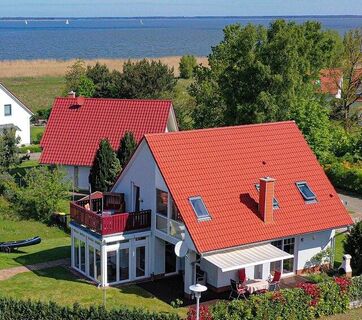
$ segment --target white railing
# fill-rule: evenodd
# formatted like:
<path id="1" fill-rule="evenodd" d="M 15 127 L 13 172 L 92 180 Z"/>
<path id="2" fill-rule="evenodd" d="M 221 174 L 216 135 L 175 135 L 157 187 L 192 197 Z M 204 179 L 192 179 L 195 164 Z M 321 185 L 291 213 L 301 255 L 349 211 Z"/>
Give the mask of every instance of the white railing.
<path id="1" fill-rule="evenodd" d="M 182 239 L 182 234 L 184 231 L 184 225 L 182 222 L 176 221 L 160 215 L 156 214 L 156 229 L 175 238 L 180 239 Z"/>

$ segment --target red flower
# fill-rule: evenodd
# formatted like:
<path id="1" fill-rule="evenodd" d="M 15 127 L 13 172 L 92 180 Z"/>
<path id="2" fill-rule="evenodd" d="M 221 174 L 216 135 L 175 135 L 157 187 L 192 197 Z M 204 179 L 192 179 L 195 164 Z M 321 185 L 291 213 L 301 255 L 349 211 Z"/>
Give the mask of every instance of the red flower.
<path id="1" fill-rule="evenodd" d="M 274 292 L 271 298 L 272 301 L 274 301 L 278 302 L 283 303 L 285 302 L 285 298 L 284 297 L 280 291 L 275 291 L 277 292 Z"/>
<path id="2" fill-rule="evenodd" d="M 200 320 L 212 320 L 212 316 L 210 310 L 209 312 L 208 306 L 202 305 L 200 307 Z M 190 307 L 187 314 L 187 320 L 196 320 L 196 308 L 192 307 Z"/>
<path id="3" fill-rule="evenodd" d="M 337 277 L 335 278 L 334 279 L 335 283 L 339 286 L 341 293 L 345 294 L 346 293 L 348 292 L 349 287 L 351 283 L 351 281 L 350 280 L 344 277 Z"/>
<path id="4" fill-rule="evenodd" d="M 311 296 L 312 300 L 311 299 L 310 305 L 313 306 L 317 305 L 318 302 L 320 298 L 320 291 L 319 287 L 315 284 L 311 283 L 304 283 L 299 285 L 299 289 L 300 287 L 304 292 L 310 296 Z"/>

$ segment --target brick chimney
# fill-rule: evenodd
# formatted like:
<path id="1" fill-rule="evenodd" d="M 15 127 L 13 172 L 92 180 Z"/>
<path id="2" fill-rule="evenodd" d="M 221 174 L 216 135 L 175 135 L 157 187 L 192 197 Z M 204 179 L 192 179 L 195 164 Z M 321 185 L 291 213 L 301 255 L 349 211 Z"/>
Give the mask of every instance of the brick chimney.
<path id="1" fill-rule="evenodd" d="M 84 102 L 85 102 L 85 98 L 81 96 L 80 96 L 76 98 L 76 104 L 79 106 L 83 106 Z"/>
<path id="2" fill-rule="evenodd" d="M 265 223 L 269 223 L 273 222 L 273 207 L 274 189 L 275 179 L 269 177 L 260 178 L 259 204 L 259 212 L 261 216 L 261 217 Z"/>
<path id="3" fill-rule="evenodd" d="M 76 97 L 76 93 L 74 91 L 70 91 L 68 94 L 68 98 L 75 98 Z"/>

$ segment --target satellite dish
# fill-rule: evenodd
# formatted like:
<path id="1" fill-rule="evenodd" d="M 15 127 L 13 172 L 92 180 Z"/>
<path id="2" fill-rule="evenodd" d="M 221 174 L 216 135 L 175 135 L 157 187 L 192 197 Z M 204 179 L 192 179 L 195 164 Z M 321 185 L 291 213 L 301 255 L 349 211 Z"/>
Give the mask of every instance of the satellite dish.
<path id="1" fill-rule="evenodd" d="M 174 249 L 176 256 L 181 258 L 186 256 L 187 252 L 188 252 L 188 248 L 184 241 L 181 241 L 177 242 Z"/>

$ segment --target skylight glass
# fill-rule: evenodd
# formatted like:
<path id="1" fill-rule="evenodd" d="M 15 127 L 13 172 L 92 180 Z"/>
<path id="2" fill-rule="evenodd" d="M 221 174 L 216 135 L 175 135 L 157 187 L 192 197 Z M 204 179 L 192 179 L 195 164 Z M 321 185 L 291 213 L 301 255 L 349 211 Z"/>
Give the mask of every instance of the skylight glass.
<path id="1" fill-rule="evenodd" d="M 202 220 L 211 218 L 210 217 L 210 215 L 201 197 L 197 196 L 199 197 L 195 197 L 189 198 L 190 203 L 198 219 Z"/>
<path id="2" fill-rule="evenodd" d="M 298 188 L 303 197 L 306 201 L 312 201 L 316 200 L 316 196 L 307 183 L 308 182 L 297 182 L 296 185 Z"/>
<path id="3" fill-rule="evenodd" d="M 277 209 L 280 208 L 279 203 L 275 197 L 273 197 L 273 209 Z M 258 192 L 260 192 L 260 184 L 255 184 L 255 187 Z"/>

